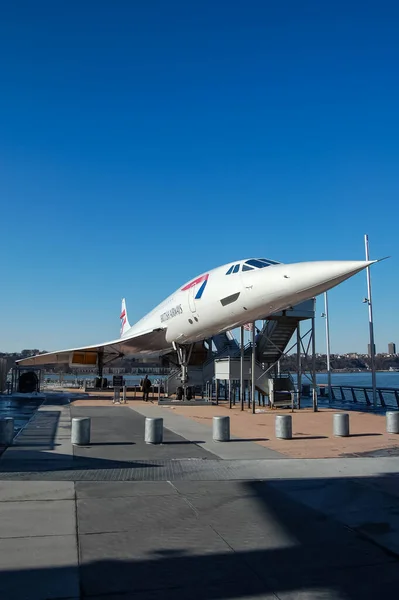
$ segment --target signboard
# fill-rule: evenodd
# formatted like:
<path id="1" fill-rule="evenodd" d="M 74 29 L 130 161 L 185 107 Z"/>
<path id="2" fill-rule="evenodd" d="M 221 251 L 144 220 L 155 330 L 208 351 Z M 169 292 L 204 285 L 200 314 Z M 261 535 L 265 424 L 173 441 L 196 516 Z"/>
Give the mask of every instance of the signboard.
<path id="1" fill-rule="evenodd" d="M 113 387 L 123 387 L 124 384 L 123 377 L 122 375 L 114 375 L 113 378 Z"/>

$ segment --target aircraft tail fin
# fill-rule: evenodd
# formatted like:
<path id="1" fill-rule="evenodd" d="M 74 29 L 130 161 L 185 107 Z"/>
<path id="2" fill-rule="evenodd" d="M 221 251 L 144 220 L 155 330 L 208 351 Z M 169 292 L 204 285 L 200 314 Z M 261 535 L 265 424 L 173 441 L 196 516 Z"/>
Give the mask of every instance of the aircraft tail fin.
<path id="1" fill-rule="evenodd" d="M 120 336 L 122 337 L 127 330 L 131 328 L 128 318 L 127 313 L 126 302 L 124 297 L 122 300 L 121 312 L 120 317 L 121 323 L 121 327 Z"/>

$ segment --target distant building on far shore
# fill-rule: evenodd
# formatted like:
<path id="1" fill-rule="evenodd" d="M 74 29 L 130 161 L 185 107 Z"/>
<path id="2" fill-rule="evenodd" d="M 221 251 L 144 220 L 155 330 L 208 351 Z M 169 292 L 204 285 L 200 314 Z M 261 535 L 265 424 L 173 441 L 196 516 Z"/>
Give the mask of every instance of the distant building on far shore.
<path id="1" fill-rule="evenodd" d="M 395 353 L 396 355 L 396 344 L 393 342 L 392 342 L 388 344 L 388 354 L 394 355 Z"/>
<path id="2" fill-rule="evenodd" d="M 368 344 L 368 356 L 371 356 L 371 344 Z M 374 343 L 374 354 L 376 354 L 376 347 Z"/>

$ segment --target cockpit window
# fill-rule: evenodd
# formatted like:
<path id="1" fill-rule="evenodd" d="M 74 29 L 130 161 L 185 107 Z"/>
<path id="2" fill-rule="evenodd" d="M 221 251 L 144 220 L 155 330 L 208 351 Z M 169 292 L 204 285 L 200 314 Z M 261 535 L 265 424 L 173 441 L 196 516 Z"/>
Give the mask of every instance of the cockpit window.
<path id="1" fill-rule="evenodd" d="M 261 258 L 257 259 L 253 258 L 255 259 L 250 259 L 246 261 L 242 266 L 242 271 L 248 271 L 256 269 L 263 268 L 273 265 L 282 264 L 272 260 Z M 230 274 L 239 272 L 241 264 L 231 265 L 225 275 L 230 275 Z"/>
<path id="2" fill-rule="evenodd" d="M 263 262 L 267 264 L 268 265 L 273 265 L 282 264 L 278 262 L 273 260 L 261 258 L 262 259 L 258 259 L 258 260 Z"/>
<path id="3" fill-rule="evenodd" d="M 226 275 L 230 275 L 232 273 L 236 273 L 238 272 L 240 268 L 240 264 L 236 264 L 231 266 L 226 273 Z"/>
<path id="4" fill-rule="evenodd" d="M 259 268 L 264 268 L 273 265 L 280 264 L 275 261 L 273 261 L 266 259 L 250 259 L 245 262 L 242 268 L 242 271 L 246 271 L 251 270 L 254 268 L 258 269 Z"/>
<path id="5" fill-rule="evenodd" d="M 251 259 L 247 261 L 246 260 L 245 264 L 256 268 L 263 268 L 269 265 L 265 264 L 267 263 L 260 261 L 262 260 L 255 259 Z"/>

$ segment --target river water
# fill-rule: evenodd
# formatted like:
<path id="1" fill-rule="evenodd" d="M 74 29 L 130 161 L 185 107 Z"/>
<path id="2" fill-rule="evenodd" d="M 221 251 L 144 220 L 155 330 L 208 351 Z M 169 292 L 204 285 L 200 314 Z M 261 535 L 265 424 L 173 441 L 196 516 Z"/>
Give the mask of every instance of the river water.
<path id="1" fill-rule="evenodd" d="M 372 383 L 371 372 L 354 372 L 352 373 L 332 373 L 332 384 L 339 386 L 358 386 L 371 387 Z M 390 387 L 399 389 L 399 372 L 376 372 L 377 387 Z M 130 385 L 139 384 L 144 375 L 127 374 L 123 374 L 126 383 Z M 316 373 L 317 384 L 327 384 L 327 373 Z M 43 376 L 43 381 L 60 381 L 59 375 L 51 374 L 47 374 Z M 88 379 L 93 380 L 96 376 L 92 374 L 79 374 L 77 378 L 79 380 Z M 65 382 L 72 382 L 76 379 L 75 375 L 69 374 L 62 377 Z M 149 375 L 150 380 L 166 379 L 165 375 L 161 376 Z M 106 375 L 107 379 L 112 382 L 112 375 Z M 303 375 L 303 383 L 306 383 L 307 378 Z M 294 380 L 296 380 L 296 375 L 293 374 Z"/>
<path id="2" fill-rule="evenodd" d="M 353 373 L 332 373 L 332 384 L 339 386 L 357 386 L 372 387 L 372 376 L 370 372 L 357 372 Z M 390 387 L 399 389 L 399 372 L 376 372 L 376 379 L 377 387 Z M 322 384 L 327 384 L 328 380 L 327 373 L 317 373 L 316 376 L 317 383 Z"/>

